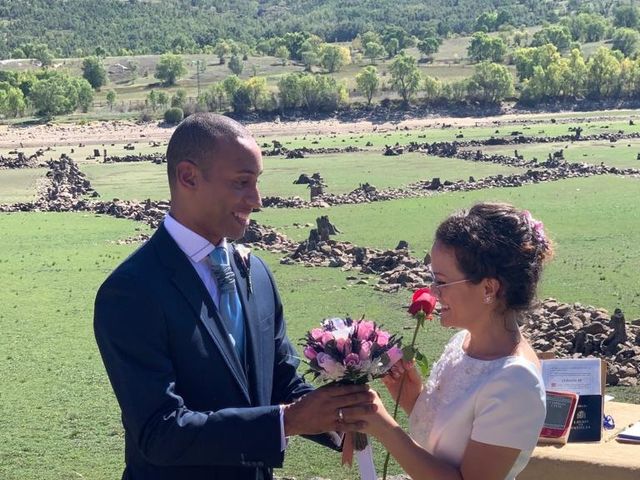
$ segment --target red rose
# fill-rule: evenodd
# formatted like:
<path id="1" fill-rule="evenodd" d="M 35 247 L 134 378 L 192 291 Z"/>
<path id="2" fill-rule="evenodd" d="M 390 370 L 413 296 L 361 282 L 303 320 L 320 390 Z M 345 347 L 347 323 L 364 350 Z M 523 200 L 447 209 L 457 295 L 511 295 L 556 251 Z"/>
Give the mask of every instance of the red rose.
<path id="1" fill-rule="evenodd" d="M 430 315 L 433 311 L 435 307 L 437 301 L 435 297 L 431 294 L 430 289 L 425 287 L 426 288 L 421 288 L 414 292 L 411 304 L 408 310 L 411 315 L 416 315 L 417 313 L 422 311 L 426 316 Z"/>

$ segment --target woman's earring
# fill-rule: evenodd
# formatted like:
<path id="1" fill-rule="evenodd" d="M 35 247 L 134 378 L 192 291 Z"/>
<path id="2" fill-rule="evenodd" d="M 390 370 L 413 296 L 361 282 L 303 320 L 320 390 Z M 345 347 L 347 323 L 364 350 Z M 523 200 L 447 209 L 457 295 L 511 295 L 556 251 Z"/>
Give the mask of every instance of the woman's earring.
<path id="1" fill-rule="evenodd" d="M 488 295 L 484 297 L 484 302 L 485 304 L 489 304 L 493 302 L 493 297 Z"/>

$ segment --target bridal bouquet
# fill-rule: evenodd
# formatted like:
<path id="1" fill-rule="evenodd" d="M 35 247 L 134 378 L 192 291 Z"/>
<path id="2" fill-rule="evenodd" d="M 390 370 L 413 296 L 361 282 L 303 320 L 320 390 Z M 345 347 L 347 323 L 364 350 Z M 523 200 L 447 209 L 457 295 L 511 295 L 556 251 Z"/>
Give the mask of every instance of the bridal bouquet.
<path id="1" fill-rule="evenodd" d="M 355 321 L 347 317 L 325 319 L 322 323 L 320 328 L 315 328 L 308 332 L 304 338 L 304 355 L 309 362 L 309 369 L 307 373 L 313 375 L 314 379 L 324 382 L 329 382 L 353 384 L 362 384 L 383 376 L 403 355 L 400 345 L 400 339 L 379 327 L 375 322 L 363 319 Z"/>
<path id="2" fill-rule="evenodd" d="M 319 328 L 314 328 L 304 336 L 303 352 L 309 363 L 309 369 L 305 374 L 312 374 L 315 380 L 327 383 L 354 384 L 363 384 L 385 375 L 397 361 L 403 357 L 399 338 L 380 328 L 375 322 L 363 319 L 355 321 L 347 317 L 325 319 Z M 366 449 L 368 443 L 366 434 L 356 432 L 353 436 L 353 446 L 359 451 Z M 350 463 L 347 457 L 343 456 L 343 462 Z"/>

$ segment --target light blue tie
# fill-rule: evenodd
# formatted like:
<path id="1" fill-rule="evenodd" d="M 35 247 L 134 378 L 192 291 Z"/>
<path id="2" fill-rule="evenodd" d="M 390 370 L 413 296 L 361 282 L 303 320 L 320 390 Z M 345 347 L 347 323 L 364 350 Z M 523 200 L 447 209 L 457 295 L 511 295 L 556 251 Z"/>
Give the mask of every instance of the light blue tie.
<path id="1" fill-rule="evenodd" d="M 241 360 L 243 359 L 244 334 L 244 320 L 241 302 L 236 287 L 235 275 L 229 264 L 229 257 L 226 248 L 222 247 L 216 247 L 209 255 L 212 265 L 212 273 L 216 279 L 220 295 L 219 305 L 218 310 L 221 317 L 226 326 L 232 342 Z"/>

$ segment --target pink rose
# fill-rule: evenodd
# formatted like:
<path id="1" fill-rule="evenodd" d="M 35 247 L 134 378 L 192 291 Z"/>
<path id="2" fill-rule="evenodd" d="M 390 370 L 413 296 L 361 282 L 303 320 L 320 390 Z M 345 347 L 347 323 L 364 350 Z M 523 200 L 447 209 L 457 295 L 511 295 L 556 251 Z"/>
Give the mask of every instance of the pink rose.
<path id="1" fill-rule="evenodd" d="M 336 339 L 336 344 L 338 351 L 339 351 L 345 355 L 347 355 L 351 353 L 352 349 L 352 345 L 350 339 L 344 338 L 340 338 Z"/>
<path id="2" fill-rule="evenodd" d="M 370 359 L 372 343 L 367 341 L 363 341 L 361 344 L 360 349 L 359 356 L 362 361 Z"/>
<path id="3" fill-rule="evenodd" d="M 365 321 L 363 320 L 358 323 L 357 331 L 357 335 L 358 339 L 363 340 L 368 340 L 371 336 L 375 329 L 374 323 L 370 321 Z"/>
<path id="4" fill-rule="evenodd" d="M 319 341 L 321 338 L 324 332 L 323 329 L 319 328 L 313 328 L 310 333 L 313 340 Z"/>
<path id="5" fill-rule="evenodd" d="M 403 358 L 403 353 L 401 349 L 396 346 L 393 347 L 387 351 L 387 354 L 390 360 L 390 362 L 388 366 L 389 368 L 392 366 L 401 359 Z"/>
<path id="6" fill-rule="evenodd" d="M 380 347 L 383 347 L 387 345 L 389 341 L 390 336 L 389 332 L 380 330 L 379 332 L 378 330 L 376 342 Z"/>
<path id="7" fill-rule="evenodd" d="M 317 353 L 313 347 L 307 346 L 304 350 L 304 354 L 307 359 L 312 360 L 316 358 L 317 357 Z"/>
<path id="8" fill-rule="evenodd" d="M 329 376 L 333 376 L 337 374 L 341 373 L 342 365 L 340 365 L 329 355 L 325 353 L 321 352 L 317 354 L 316 359 L 319 365 Z"/>
<path id="9" fill-rule="evenodd" d="M 360 358 L 357 354 L 353 353 L 349 353 L 346 357 L 344 361 L 345 366 L 350 367 L 356 367 L 360 366 Z"/>
<path id="10" fill-rule="evenodd" d="M 334 337 L 332 333 L 330 332 L 323 332 L 320 341 L 324 347 L 325 346 L 329 343 L 329 342 L 334 340 Z"/>

